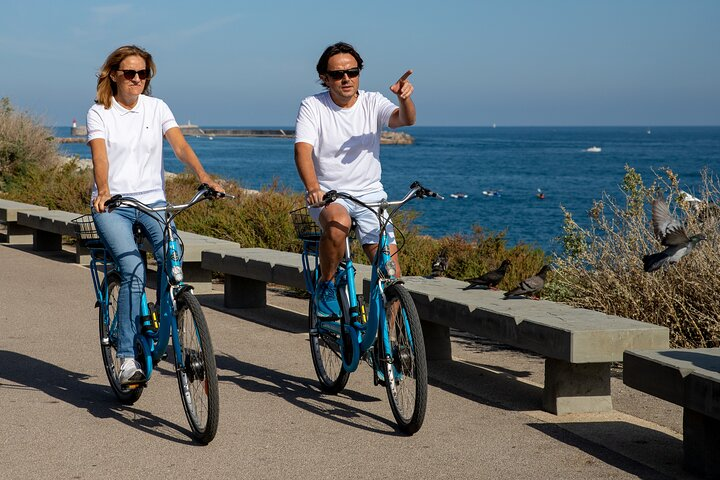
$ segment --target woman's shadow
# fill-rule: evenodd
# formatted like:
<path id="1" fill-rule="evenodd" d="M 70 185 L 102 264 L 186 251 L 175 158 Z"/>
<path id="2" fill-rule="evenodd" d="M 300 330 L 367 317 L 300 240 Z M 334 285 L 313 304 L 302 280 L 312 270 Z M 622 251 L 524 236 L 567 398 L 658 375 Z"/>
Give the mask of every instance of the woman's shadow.
<path id="1" fill-rule="evenodd" d="M 28 388 L 43 392 L 56 399 L 86 410 L 95 417 L 102 419 L 110 418 L 147 433 L 178 443 L 194 444 L 190 437 L 190 430 L 159 418 L 145 411 L 126 405 L 120 404 L 109 387 L 86 382 L 91 376 L 70 371 L 49 363 L 12 351 L 0 350 L 0 391 L 19 387 L 5 383 L 1 383 L 3 379 Z M 178 431 L 188 436 L 184 439 L 178 437 Z"/>

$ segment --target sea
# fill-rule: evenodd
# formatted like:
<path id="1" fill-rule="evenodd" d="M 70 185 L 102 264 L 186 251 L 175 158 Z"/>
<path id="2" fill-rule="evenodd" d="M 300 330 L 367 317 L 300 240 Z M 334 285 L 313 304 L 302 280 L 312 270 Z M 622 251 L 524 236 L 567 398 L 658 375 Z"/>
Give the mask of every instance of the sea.
<path id="1" fill-rule="evenodd" d="M 563 206 L 581 226 L 589 226 L 587 213 L 595 201 L 607 195 L 622 201 L 621 185 L 627 166 L 634 168 L 648 186 L 666 166 L 678 175 L 682 188 L 692 194 L 700 195 L 703 169 L 716 176 L 720 171 L 720 127 L 411 127 L 404 130 L 415 138 L 414 145 L 381 145 L 382 181 L 391 200 L 401 198 L 414 180 L 444 196 L 444 200 L 431 199 L 415 200 L 406 206 L 419 213 L 415 221 L 423 233 L 437 238 L 457 234 L 469 237 L 477 226 L 487 235 L 502 233 L 508 246 L 525 243 L 550 253 L 560 253 L 562 248 L 558 238 L 563 233 Z M 294 165 L 292 140 L 279 138 L 195 137 L 189 136 L 188 140 L 208 172 L 236 181 L 245 188 L 262 189 L 275 183 L 297 191 L 303 190 Z M 64 154 L 90 158 L 89 148 L 84 143 L 64 143 L 59 145 Z M 164 155 L 167 172 L 182 172 L 183 168 L 166 143 Z M 70 127 L 54 129 L 58 137 L 70 137 Z M 293 127 L 243 126 L 244 129 L 289 128 Z"/>

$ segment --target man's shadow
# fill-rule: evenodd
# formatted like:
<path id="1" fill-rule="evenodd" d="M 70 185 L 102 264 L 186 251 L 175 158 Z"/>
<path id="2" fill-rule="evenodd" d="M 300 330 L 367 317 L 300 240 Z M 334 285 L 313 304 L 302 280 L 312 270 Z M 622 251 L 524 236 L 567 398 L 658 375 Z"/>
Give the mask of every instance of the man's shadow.
<path id="1" fill-rule="evenodd" d="M 110 418 L 142 431 L 164 439 L 183 444 L 193 444 L 190 435 L 190 430 L 157 417 L 147 412 L 128 405 L 121 405 L 112 392 L 110 387 L 86 382 L 91 376 L 70 371 L 49 363 L 12 351 L 0 350 L 0 392 L 5 389 L 27 388 L 40 391 L 56 399 L 86 410 L 95 417 L 102 419 Z M 177 432 L 187 435 L 184 439 L 178 437 Z M 17 384 L 21 387 L 3 382 L 4 380 Z"/>
<path id="2" fill-rule="evenodd" d="M 288 374 L 245 362 L 227 354 L 216 354 L 217 366 L 224 373 L 219 376 L 219 381 L 234 383 L 245 391 L 271 394 L 283 399 L 292 405 L 322 417 L 331 419 L 341 424 L 367 431 L 393 436 L 401 435 L 396 429 L 396 425 L 389 419 L 350 405 L 346 400 L 352 400 L 358 402 L 376 402 L 381 400 L 347 388 L 338 395 L 325 395 L 315 387 L 316 383 L 306 378 Z M 394 431 L 390 432 L 375 424 L 391 427 Z"/>

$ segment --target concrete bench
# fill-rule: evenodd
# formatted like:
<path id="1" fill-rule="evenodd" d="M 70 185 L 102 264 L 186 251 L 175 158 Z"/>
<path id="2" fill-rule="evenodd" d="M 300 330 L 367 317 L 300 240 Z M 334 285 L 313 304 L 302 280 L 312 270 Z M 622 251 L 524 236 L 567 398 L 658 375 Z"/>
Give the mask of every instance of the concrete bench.
<path id="1" fill-rule="evenodd" d="M 624 350 L 663 348 L 669 346 L 669 330 L 664 327 L 548 301 L 535 301 L 523 298 L 504 299 L 502 292 L 491 290 L 462 290 L 468 283 L 445 278 L 404 277 L 405 285 L 413 299 L 423 326 L 429 358 L 451 358 L 450 328 L 466 331 L 499 342 L 533 352 L 545 357 L 545 378 L 543 396 L 543 409 L 556 414 L 608 411 L 612 409 L 610 386 L 610 363 L 622 361 Z"/>
<path id="2" fill-rule="evenodd" d="M 683 407 L 683 435 L 684 467 L 688 470 L 712 478 L 720 478 L 720 397 L 720 348 L 701 348 L 699 349 L 678 349 L 635 351 L 625 351 L 623 381 L 628 386 Z"/>
<path id="3" fill-rule="evenodd" d="M 405 277 L 404 282 L 416 305 L 422 325 L 429 359 L 451 359 L 450 327 L 537 353 L 545 357 L 545 385 L 543 395 L 543 408 L 555 414 L 607 411 L 612 409 L 610 386 L 610 363 L 622 361 L 625 349 L 668 348 L 669 334 L 667 328 L 551 302 L 522 299 L 504 300 L 501 291 L 463 290 L 467 283 L 444 278 Z M 226 274 L 225 305 L 229 307 L 265 306 L 265 286 L 270 282 L 305 289 L 300 255 L 271 249 L 205 250 L 201 267 Z M 358 265 L 358 280 L 364 279 L 362 287 L 355 285 L 367 297 L 369 289 L 370 267 Z"/>
<path id="4" fill-rule="evenodd" d="M 302 289 L 306 288 L 303 272 L 302 260 L 300 254 L 261 248 L 237 248 L 211 249 L 202 252 L 202 268 L 225 274 L 224 297 L 225 306 L 232 308 L 262 307 L 266 305 L 266 283 L 272 283 Z M 362 292 L 363 280 L 370 277 L 370 266 L 356 264 L 356 289 Z"/>
<path id="5" fill-rule="evenodd" d="M 10 200 L 0 199 L 0 223 L 5 224 L 6 228 L 5 233 L 0 233 L 0 243 L 21 244 L 28 244 L 33 243 L 33 229 L 17 224 L 17 214 L 21 212 L 48 211 L 46 207 L 12 201 Z"/>
<path id="6" fill-rule="evenodd" d="M 212 276 L 212 270 L 202 268 L 202 252 L 207 249 L 219 249 L 238 248 L 241 246 L 237 243 L 197 234 L 178 230 L 178 234 L 182 241 L 183 247 L 183 271 L 185 282 L 191 284 L 196 290 L 203 291 L 209 291 L 211 288 Z M 141 249 L 146 253 L 152 253 L 152 246 L 146 239 Z"/>
<path id="7" fill-rule="evenodd" d="M 62 251 L 62 236 L 76 237 L 76 229 L 72 221 L 81 215 L 77 213 L 54 210 L 43 209 L 39 210 L 23 211 L 17 210 L 17 223 L 33 235 L 33 249 L 39 251 Z M 192 284 L 197 290 L 211 290 L 212 272 L 201 268 L 202 251 L 207 248 L 216 248 L 239 247 L 236 243 L 196 234 L 190 232 L 178 231 L 184 247 L 183 262 L 183 270 L 186 282 Z M 77 243 L 76 248 L 76 263 L 89 264 L 89 250 Z M 151 246 L 146 239 L 141 249 L 145 253 L 153 251 Z"/>
<path id="8" fill-rule="evenodd" d="M 62 251 L 62 236 L 76 237 L 75 226 L 72 221 L 80 216 L 78 213 L 55 210 L 41 210 L 39 211 L 28 211 L 18 212 L 17 217 L 17 223 L 29 229 L 33 232 L 33 249 L 37 251 Z M 78 243 L 76 246 L 76 262 L 87 264 L 89 257 L 89 252 Z"/>

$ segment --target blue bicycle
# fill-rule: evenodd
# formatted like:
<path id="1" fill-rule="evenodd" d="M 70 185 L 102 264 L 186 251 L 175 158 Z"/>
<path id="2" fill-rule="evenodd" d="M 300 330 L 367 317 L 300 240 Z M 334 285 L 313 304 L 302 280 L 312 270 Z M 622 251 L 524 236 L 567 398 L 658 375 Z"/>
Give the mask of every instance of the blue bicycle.
<path id="1" fill-rule="evenodd" d="M 370 210 L 377 216 L 380 227 L 379 244 L 371 269 L 369 308 L 365 308 L 363 296 L 356 292 L 355 283 L 356 268 L 353 263 L 349 236 L 346 242 L 346 252 L 338 267 L 334 280 L 342 313 L 339 319 L 318 319 L 313 300 L 309 302 L 309 333 L 312 359 L 321 390 L 331 394 L 339 393 L 346 385 L 350 374 L 356 370 L 361 360 L 371 366 L 375 385 L 384 385 L 396 421 L 402 433 L 413 434 L 420 429 L 424 420 L 427 398 L 427 367 L 424 341 L 419 318 L 413 300 L 400 279 L 396 278 L 395 265 L 391 258 L 387 228 L 392 218 L 400 208 L 414 198 L 442 197 L 415 182 L 402 200 L 389 202 L 365 203 L 346 193 L 334 191 L 327 192 L 320 204 L 311 206 L 324 206 L 339 198 L 347 199 Z M 291 213 L 296 231 L 304 246 L 302 255 L 303 269 L 307 290 L 313 295 L 319 276 L 319 243 L 321 232 L 304 207 Z"/>
<path id="2" fill-rule="evenodd" d="M 105 205 L 109 211 L 122 206 L 140 210 L 158 221 L 163 227 L 165 264 L 158 264 L 157 275 L 166 275 L 168 288 L 162 292 L 160 306 L 148 302 L 144 291 L 142 295 L 140 327 L 135 338 L 137 359 L 144 367 L 146 382 L 132 385 L 121 385 L 119 377 L 120 362 L 117 357 L 118 331 L 117 305 L 121 279 L 110 252 L 106 250 L 96 231 L 92 216 L 84 215 L 74 221 L 79 240 L 90 252 L 90 268 L 99 310 L 99 328 L 102 357 L 109 383 L 118 399 L 125 404 L 132 404 L 138 400 L 151 377 L 154 368 L 166 355 L 171 337 L 174 364 L 184 409 L 195 439 L 204 444 L 210 443 L 217 431 L 219 416 L 219 393 L 215 359 L 208 326 L 199 302 L 194 295 L 192 286 L 184 283 L 181 260 L 181 241 L 173 227 L 173 220 L 179 213 L 204 200 L 231 196 L 214 190 L 203 183 L 189 203 L 153 208 L 133 198 L 117 195 L 109 199 Z M 137 229 L 135 239 L 139 246 L 143 243 L 142 233 Z M 163 305 L 172 305 L 170 315 L 163 311 Z"/>

